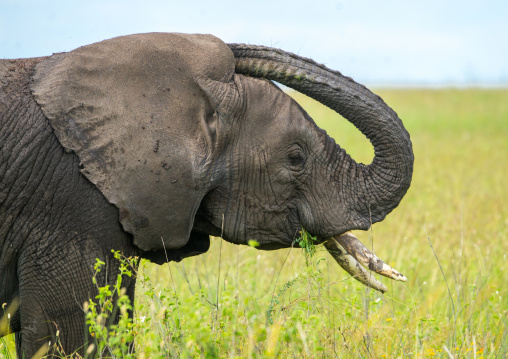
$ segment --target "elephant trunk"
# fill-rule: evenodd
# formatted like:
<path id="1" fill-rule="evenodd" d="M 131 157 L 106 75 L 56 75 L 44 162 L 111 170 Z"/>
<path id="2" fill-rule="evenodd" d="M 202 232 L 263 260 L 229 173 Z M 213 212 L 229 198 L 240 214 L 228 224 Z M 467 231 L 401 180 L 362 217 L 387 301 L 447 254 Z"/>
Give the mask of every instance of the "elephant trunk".
<path id="1" fill-rule="evenodd" d="M 235 56 L 237 73 L 274 80 L 307 95 L 334 110 L 356 126 L 371 142 L 374 147 L 375 155 L 373 162 L 369 165 L 358 164 L 352 158 L 350 164 L 342 163 L 349 170 L 339 169 L 336 177 L 349 184 L 348 190 L 350 218 L 349 229 L 368 229 L 372 223 L 380 221 L 397 206 L 409 188 L 412 176 L 414 159 L 410 137 L 396 113 L 379 97 L 360 84 L 336 71 L 332 70 L 309 59 L 277 49 L 265 47 L 240 44 L 228 44 Z"/>

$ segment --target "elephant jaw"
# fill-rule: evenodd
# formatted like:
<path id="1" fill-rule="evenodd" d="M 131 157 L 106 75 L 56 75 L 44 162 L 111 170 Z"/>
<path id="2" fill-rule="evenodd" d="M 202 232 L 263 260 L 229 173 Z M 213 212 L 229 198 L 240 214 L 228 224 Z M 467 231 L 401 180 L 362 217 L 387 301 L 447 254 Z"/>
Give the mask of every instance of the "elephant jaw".
<path id="1" fill-rule="evenodd" d="M 342 235 L 331 237 L 324 243 L 325 247 L 340 266 L 353 277 L 365 285 L 383 293 L 387 291 L 387 287 L 374 278 L 373 274 L 365 269 L 395 280 L 402 281 L 407 281 L 406 277 L 385 263 L 369 250 L 350 232 L 347 232 Z"/>

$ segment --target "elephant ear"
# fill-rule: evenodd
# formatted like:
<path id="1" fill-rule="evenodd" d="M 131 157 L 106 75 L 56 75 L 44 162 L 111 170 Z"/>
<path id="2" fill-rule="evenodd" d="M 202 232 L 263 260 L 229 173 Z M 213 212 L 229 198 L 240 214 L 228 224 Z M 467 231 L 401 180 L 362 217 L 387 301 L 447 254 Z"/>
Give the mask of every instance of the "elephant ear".
<path id="1" fill-rule="evenodd" d="M 49 120 L 60 142 L 66 150 L 75 152 L 79 158 L 81 171 L 104 195 L 108 201 L 118 207 L 123 228 L 134 235 L 134 244 L 145 251 L 182 248 L 188 242 L 197 209 L 208 189 L 204 179 L 204 166 L 210 153 L 209 132 L 206 117 L 210 105 L 194 78 L 202 76 L 223 82 L 233 81 L 234 59 L 231 51 L 221 40 L 209 35 L 192 35 L 153 33 L 120 37 L 83 47 L 67 53 L 53 55 L 40 63 L 36 69 L 32 90 L 45 115 Z"/>

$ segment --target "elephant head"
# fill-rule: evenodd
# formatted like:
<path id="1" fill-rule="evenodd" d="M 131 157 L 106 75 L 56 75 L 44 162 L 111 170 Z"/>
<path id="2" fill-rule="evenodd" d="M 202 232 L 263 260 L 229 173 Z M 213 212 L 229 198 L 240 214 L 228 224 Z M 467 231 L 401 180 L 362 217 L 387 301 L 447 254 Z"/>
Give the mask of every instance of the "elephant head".
<path id="1" fill-rule="evenodd" d="M 167 249 L 168 258 L 175 259 L 206 251 L 208 235 L 219 235 L 232 243 L 245 244 L 252 239 L 260 243 L 260 250 L 290 247 L 303 227 L 327 247 L 339 264 L 366 284 L 384 292 L 384 287 L 360 270 L 360 263 L 375 271 L 397 279 L 406 279 L 381 262 L 347 232 L 354 229 L 367 229 L 374 223 L 380 221 L 397 206 L 410 186 L 413 167 L 413 153 L 409 136 L 397 114 L 377 96 L 353 80 L 308 59 L 276 49 L 238 44 L 225 44 L 212 36 L 171 34 L 143 34 L 109 40 L 54 57 L 38 66 L 33 92 L 64 147 L 77 153 L 82 163 L 81 170 L 119 210 L 120 218 L 125 230 L 133 234 L 135 244 L 149 255 Z M 356 126 L 373 144 L 376 156 L 370 165 L 358 164 L 320 128 L 298 104 L 269 80 L 277 81 L 308 95 L 336 111 Z"/>
<path id="2" fill-rule="evenodd" d="M 222 126 L 231 129 L 237 127 L 233 153 L 226 167 L 234 170 L 229 172 L 227 180 L 206 196 L 200 212 L 217 227 L 221 227 L 223 237 L 235 243 L 245 243 L 252 238 L 259 240 L 261 250 L 290 246 L 302 226 L 322 242 L 341 266 L 363 283 L 384 292 L 387 288 L 367 274 L 360 264 L 376 272 L 396 280 L 405 280 L 405 277 L 379 260 L 348 231 L 354 229 L 368 229 L 372 223 L 380 221 L 398 205 L 410 185 L 413 167 L 413 153 L 409 136 L 397 114 L 377 96 L 353 80 L 308 59 L 273 48 L 236 44 L 229 44 L 235 56 L 235 73 L 277 81 L 310 96 L 334 110 L 354 124 L 373 144 L 376 156 L 370 165 L 358 164 L 322 130 L 317 127 L 313 121 L 300 106 L 270 82 L 237 76 L 230 84 L 204 80 L 201 84 L 222 120 Z"/>

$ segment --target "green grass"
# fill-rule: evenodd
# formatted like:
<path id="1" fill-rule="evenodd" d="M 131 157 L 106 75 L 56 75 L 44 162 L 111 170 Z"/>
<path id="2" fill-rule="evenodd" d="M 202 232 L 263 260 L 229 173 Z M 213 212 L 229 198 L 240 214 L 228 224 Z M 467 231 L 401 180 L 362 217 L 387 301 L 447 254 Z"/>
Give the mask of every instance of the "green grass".
<path id="1" fill-rule="evenodd" d="M 140 268 L 133 330 L 136 335 L 136 355 L 141 358 L 173 356 L 178 357 L 264 358 L 268 357 L 407 358 L 499 358 L 508 356 L 508 294 L 506 274 L 508 270 L 508 184 L 508 90 L 449 89 L 435 90 L 394 90 L 376 90 L 402 118 L 411 135 L 415 154 L 415 168 L 412 186 L 400 205 L 382 222 L 374 225 L 371 231 L 355 233 L 369 247 L 373 245 L 376 254 L 405 275 L 409 280 L 405 283 L 381 279 L 390 289 L 384 296 L 355 282 L 336 264 L 322 247 L 264 252 L 245 246 L 236 246 L 213 238 L 210 250 L 205 254 L 167 265 L 159 266 L 144 262 Z M 358 161 L 369 163 L 373 154 L 370 143 L 345 120 L 317 103 L 299 94 L 293 95 L 322 128 L 326 129 Z M 9 339 L 0 343 L 0 357 L 5 354 Z"/>

